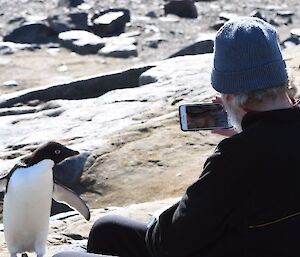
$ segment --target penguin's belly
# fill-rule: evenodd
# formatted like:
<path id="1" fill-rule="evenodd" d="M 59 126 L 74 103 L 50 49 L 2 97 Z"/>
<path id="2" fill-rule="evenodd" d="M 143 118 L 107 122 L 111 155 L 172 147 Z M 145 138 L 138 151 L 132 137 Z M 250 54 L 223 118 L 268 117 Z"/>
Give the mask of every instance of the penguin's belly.
<path id="1" fill-rule="evenodd" d="M 9 250 L 16 253 L 26 251 L 43 251 L 43 249 L 38 249 L 44 247 L 47 238 L 53 188 L 53 181 L 52 172 L 53 162 L 48 159 L 28 168 L 21 168 L 16 170 L 10 178 L 7 192 L 4 199 L 3 220 L 5 239 Z"/>

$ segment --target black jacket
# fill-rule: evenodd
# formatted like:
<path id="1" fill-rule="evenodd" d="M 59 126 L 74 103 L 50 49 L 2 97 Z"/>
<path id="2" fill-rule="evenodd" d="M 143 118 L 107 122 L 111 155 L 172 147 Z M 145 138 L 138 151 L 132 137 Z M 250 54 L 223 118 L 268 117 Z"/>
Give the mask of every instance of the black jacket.
<path id="1" fill-rule="evenodd" d="M 203 172 L 197 181 L 189 187 L 180 202 L 167 210 L 160 215 L 158 221 L 148 229 L 146 238 L 147 247 L 153 257 L 240 257 L 244 256 L 263 257 L 275 257 L 300 256 L 300 112 L 300 108 L 296 108 L 262 112 L 254 112 L 246 114 L 242 122 L 243 132 L 220 142 L 212 156 L 207 159 Z"/>

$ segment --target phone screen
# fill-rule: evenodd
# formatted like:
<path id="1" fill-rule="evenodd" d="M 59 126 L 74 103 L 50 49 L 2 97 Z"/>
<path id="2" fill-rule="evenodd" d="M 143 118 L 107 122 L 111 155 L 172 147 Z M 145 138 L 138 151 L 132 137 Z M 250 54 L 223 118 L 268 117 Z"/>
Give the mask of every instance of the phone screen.
<path id="1" fill-rule="evenodd" d="M 227 114 L 222 105 L 218 104 L 210 103 L 205 104 L 193 104 L 181 105 L 179 108 L 181 128 L 184 131 L 207 130 L 210 129 L 224 128 L 228 128 L 232 127 L 228 121 Z"/>

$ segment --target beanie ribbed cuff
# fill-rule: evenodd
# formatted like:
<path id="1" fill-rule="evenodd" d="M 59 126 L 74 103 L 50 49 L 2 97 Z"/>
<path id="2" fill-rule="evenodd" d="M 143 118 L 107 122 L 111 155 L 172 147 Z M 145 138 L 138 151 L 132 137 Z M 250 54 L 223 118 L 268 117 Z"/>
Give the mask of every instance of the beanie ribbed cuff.
<path id="1" fill-rule="evenodd" d="M 279 61 L 273 62 L 257 68 L 249 70 L 233 72 L 222 72 L 218 71 L 214 68 L 211 75 L 211 82 L 214 89 L 219 92 L 228 94 L 233 93 L 240 93 L 263 89 L 274 88 L 282 85 L 288 81 L 288 77 L 284 59 Z"/>

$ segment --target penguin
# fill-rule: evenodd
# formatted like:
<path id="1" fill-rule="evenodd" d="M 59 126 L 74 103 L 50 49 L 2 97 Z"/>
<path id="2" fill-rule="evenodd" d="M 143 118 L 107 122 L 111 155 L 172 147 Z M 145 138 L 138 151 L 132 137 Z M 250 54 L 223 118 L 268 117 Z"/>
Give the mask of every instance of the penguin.
<path id="1" fill-rule="evenodd" d="M 4 175 L 0 176 L 0 190 L 5 191 L 3 207 L 3 217 L 4 237 L 11 257 L 17 257 L 17 253 L 35 252 L 36 256 L 40 257 L 44 256 L 46 249 L 46 243 L 48 232 L 52 198 L 59 202 L 63 202 L 75 209 L 88 221 L 90 218 L 90 212 L 88 208 L 81 198 L 68 188 L 60 184 L 54 179 L 52 168 L 57 164 L 67 158 L 79 154 L 79 152 L 70 149 L 57 142 L 49 142 L 40 146 L 31 154 L 23 158 L 11 171 Z"/>

